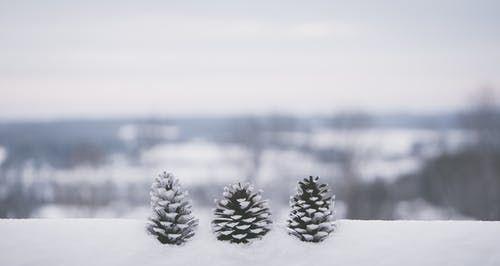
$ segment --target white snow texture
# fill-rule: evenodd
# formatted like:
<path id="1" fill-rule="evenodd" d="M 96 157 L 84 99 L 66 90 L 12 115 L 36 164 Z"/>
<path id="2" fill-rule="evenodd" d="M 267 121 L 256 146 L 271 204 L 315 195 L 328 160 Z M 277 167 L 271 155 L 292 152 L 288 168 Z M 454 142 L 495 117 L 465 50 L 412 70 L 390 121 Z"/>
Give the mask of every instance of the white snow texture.
<path id="1" fill-rule="evenodd" d="M 0 220 L 0 265 L 17 266 L 24 265 L 53 266 L 57 265 L 132 266 L 164 265 L 222 266 L 229 265 L 256 266 L 275 265 L 298 266 L 314 265 L 371 266 L 377 265 L 438 266 L 448 265 L 495 266 L 500 265 L 500 222 L 456 221 L 365 221 L 343 220 L 337 221 L 337 230 L 321 243 L 306 243 L 286 234 L 285 225 L 274 225 L 274 229 L 261 240 L 249 245 L 237 245 L 219 241 L 210 233 L 208 223 L 199 227 L 196 235 L 183 246 L 163 245 L 146 233 L 144 228 L 146 221 L 139 220 L 109 219 L 30 219 L 26 220 Z"/>

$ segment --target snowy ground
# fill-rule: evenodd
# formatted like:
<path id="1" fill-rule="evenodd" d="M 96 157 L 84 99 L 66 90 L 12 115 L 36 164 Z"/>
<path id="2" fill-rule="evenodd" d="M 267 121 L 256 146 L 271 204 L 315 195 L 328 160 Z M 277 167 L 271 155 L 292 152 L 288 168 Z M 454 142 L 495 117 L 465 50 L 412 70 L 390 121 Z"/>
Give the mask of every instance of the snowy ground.
<path id="1" fill-rule="evenodd" d="M 122 266 L 131 265 L 192 265 L 196 266 L 209 265 L 219 266 L 230 265 L 318 265 L 359 265 L 428 265 L 500 265 L 500 255 L 498 248 L 500 241 L 500 222 L 448 221 L 437 222 L 395 221 L 364 221 L 342 220 L 338 221 L 338 228 L 332 237 L 320 244 L 303 243 L 285 234 L 283 225 L 275 225 L 274 230 L 263 239 L 249 246 L 237 246 L 216 241 L 209 231 L 208 220 L 202 220 L 198 233 L 192 241 L 181 247 L 164 246 L 145 233 L 143 220 L 112 219 L 30 219 L 28 220 L 0 220 L 0 265 L 16 266 L 21 265 L 53 266 L 58 265 L 118 265 Z"/>
<path id="2" fill-rule="evenodd" d="M 318 151 L 331 148 L 356 151 L 362 180 L 370 181 L 379 178 L 392 181 L 402 175 L 416 171 L 420 166 L 423 160 L 445 151 L 450 152 L 458 149 L 469 141 L 470 136 L 467 132 L 456 130 L 441 131 L 418 129 L 383 129 L 345 130 L 317 129 L 309 133 L 288 132 L 279 135 L 280 140 L 291 149 L 263 149 L 260 168 L 257 172 L 257 179 L 261 185 L 276 181 L 276 176 L 289 176 L 294 179 L 298 176 L 306 176 L 312 174 L 332 178 L 340 178 L 334 174 L 339 172 L 338 165 L 323 162 L 312 155 L 293 148 L 308 146 L 312 149 Z M 30 184 L 34 182 L 46 182 L 69 183 L 84 182 L 96 184 L 112 181 L 118 184 L 148 181 L 167 168 L 181 178 L 184 185 L 201 185 L 215 182 L 222 183 L 234 182 L 235 178 L 244 178 L 248 173 L 248 168 L 254 167 L 248 163 L 252 160 L 247 148 L 240 145 L 223 144 L 210 141 L 194 139 L 180 142 L 166 142 L 141 151 L 138 161 L 132 165 L 123 153 L 110 156 L 108 163 L 99 167 L 84 165 L 68 169 L 55 168 L 47 164 L 40 165 L 33 161 L 26 163 L 21 172 L 17 169 L 10 169 L 4 174 L 15 179 L 22 179 L 24 184 Z M 117 135 L 133 147 L 136 140 L 137 128 L 132 125 L 125 125 Z M 179 133 L 178 128 L 162 127 L 158 130 L 151 130 L 162 135 L 165 140 L 175 139 Z M 0 145 L 0 166 L 8 155 L 8 151 Z M 415 149 L 420 151 L 418 156 L 414 154 Z"/>

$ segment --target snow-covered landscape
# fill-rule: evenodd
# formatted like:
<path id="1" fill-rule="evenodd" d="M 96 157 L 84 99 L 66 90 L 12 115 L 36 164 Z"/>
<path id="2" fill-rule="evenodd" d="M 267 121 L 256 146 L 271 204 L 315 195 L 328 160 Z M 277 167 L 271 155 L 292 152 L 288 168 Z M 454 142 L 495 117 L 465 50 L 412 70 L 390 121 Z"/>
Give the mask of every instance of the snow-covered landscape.
<path id="1" fill-rule="evenodd" d="M 386 128 L 355 130 L 337 130 L 319 128 L 307 133 L 293 132 L 283 132 L 270 136 L 277 139 L 281 145 L 286 145 L 287 149 L 264 147 L 261 154 L 262 166 L 258 169 L 256 179 L 263 184 L 269 183 L 283 170 L 298 176 L 314 173 L 321 176 L 331 176 L 339 179 L 337 166 L 320 160 L 311 153 L 298 150 L 301 146 L 319 152 L 330 149 L 342 151 L 353 150 L 359 154 L 357 159 L 361 164 L 361 177 L 368 182 L 378 178 L 392 181 L 403 174 L 412 172 L 418 169 L 423 160 L 436 156 L 443 152 L 452 152 L 458 150 L 470 141 L 470 133 L 462 130 L 445 130 L 441 131 L 428 129 Z M 113 154 L 106 164 L 98 167 L 84 165 L 69 169 L 57 169 L 47 164 L 37 165 L 32 161 L 27 162 L 23 168 L 20 177 L 25 183 L 40 182 L 77 183 L 83 181 L 92 183 L 149 181 L 152 173 L 163 171 L 165 167 L 176 170 L 177 175 L 183 176 L 183 183 L 193 185 L 201 185 L 213 182 L 232 182 L 236 178 L 244 178 L 247 173 L 249 153 L 248 148 L 239 143 L 235 144 L 219 143 L 205 139 L 178 140 L 177 135 L 172 135 L 170 131 L 180 132 L 178 128 L 171 126 L 167 132 L 161 127 L 155 136 L 165 141 L 141 151 L 138 155 L 139 161 L 131 164 L 123 154 Z M 142 130 L 138 126 L 126 125 L 118 130 L 117 137 L 127 145 L 133 146 L 142 140 L 140 135 L 130 133 Z M 0 164 L 7 155 L 6 151 L 0 147 Z M 13 175 L 18 169 L 7 171 L 6 175 Z"/>
<path id="2" fill-rule="evenodd" d="M 0 0 L 0 266 L 500 266 L 500 1 L 381 0 L 377 1 L 314 0 L 308 1 L 223 1 L 16 0 Z"/>
<path id="3" fill-rule="evenodd" d="M 500 231 L 500 222 L 462 221 L 377 221 L 342 220 L 337 221 L 337 230 L 327 239 L 321 243 L 304 243 L 286 234 L 283 223 L 276 223 L 268 235 L 250 245 L 237 245 L 217 241 L 209 229 L 209 219 L 201 219 L 199 228 L 194 238 L 182 246 L 163 245 L 145 232 L 146 220 L 110 219 L 45 219 L 7 220 L 0 221 L 0 265 L 16 266 L 27 265 L 119 266 L 146 265 L 166 265 L 173 266 L 188 265 L 241 266 L 270 265 L 305 266 L 309 265 L 402 266 L 441 266 L 446 265 L 477 266 L 500 266 L 500 254 L 498 250 Z"/>
<path id="4" fill-rule="evenodd" d="M 360 182 L 373 182 L 377 180 L 393 183 L 403 176 L 418 171 L 424 162 L 445 152 L 453 152 L 460 149 L 468 143 L 471 137 L 469 131 L 453 129 L 440 130 L 417 128 L 373 128 L 353 130 L 346 130 L 324 127 L 315 127 L 306 132 L 295 130 L 258 132 L 257 141 L 261 139 L 272 140 L 274 144 L 268 144 L 257 150 L 243 142 L 230 143 L 215 141 L 204 135 L 194 138 L 183 138 L 186 130 L 172 125 L 166 126 L 145 123 L 139 124 L 125 123 L 109 133 L 125 147 L 125 151 L 111 153 L 102 163 L 94 165 L 83 162 L 71 167 L 55 167 L 43 159 L 39 161 L 29 158 L 17 165 L 5 166 L 0 173 L 0 177 L 9 185 L 20 183 L 24 187 L 35 189 L 36 197 L 45 202 L 29 215 L 36 218 L 74 218 L 85 217 L 108 218 L 140 218 L 148 211 L 145 207 L 147 188 L 155 175 L 165 170 L 173 171 L 181 178 L 184 185 L 200 188 L 221 185 L 247 179 L 251 174 L 254 181 L 266 191 L 266 187 L 275 187 L 279 182 L 285 191 L 292 190 L 296 179 L 312 174 L 327 178 L 334 188 L 345 181 L 342 157 L 345 151 L 352 152 Z M 438 219 L 461 218 L 424 202 L 406 202 L 399 205 L 395 218 L 424 219 Z M 95 206 L 84 206 L 72 204 L 79 199 L 92 200 L 92 193 L 98 193 L 98 197 L 110 198 L 109 202 Z M 135 151 L 132 159 L 128 151 L 151 139 L 159 141 Z M 139 194 L 143 202 L 135 201 L 133 207 L 124 200 Z M 0 159 L 5 160 L 10 155 L 4 147 L 0 152 Z M 342 202 L 338 203 L 338 215 L 343 218 Z M 340 156 L 340 160 L 336 158 L 322 158 L 323 154 Z M 65 193 L 65 187 L 76 189 L 75 193 Z M 254 157 L 258 158 L 258 164 L 252 163 Z M 418 210 L 405 211 L 406 207 Z M 5 197 L 0 189 L 0 198 Z M 278 196 L 282 202 L 286 197 Z M 196 200 L 204 202 L 206 198 Z M 428 209 L 435 209 L 429 214 Z M 78 199 L 65 199 L 73 197 Z"/>

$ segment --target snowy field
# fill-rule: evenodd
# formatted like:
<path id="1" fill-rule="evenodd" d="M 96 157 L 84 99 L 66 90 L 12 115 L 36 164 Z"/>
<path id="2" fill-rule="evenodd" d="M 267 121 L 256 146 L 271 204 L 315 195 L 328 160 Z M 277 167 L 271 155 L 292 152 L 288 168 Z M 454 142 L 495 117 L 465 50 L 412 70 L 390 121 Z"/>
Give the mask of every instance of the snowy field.
<path id="1" fill-rule="evenodd" d="M 164 246 L 145 233 L 144 220 L 111 219 L 30 219 L 28 220 L 0 220 L 0 265 L 18 266 L 23 265 L 51 266 L 62 265 L 101 265 L 106 266 L 117 265 L 160 265 L 164 266 L 189 265 L 197 266 L 208 265 L 220 266 L 229 265 L 285 265 L 289 266 L 322 265 L 370 265 L 420 265 L 468 265 L 495 266 L 500 265 L 500 254 L 497 249 L 500 244 L 500 222 L 454 221 L 427 222 L 419 221 L 367 221 L 341 220 L 337 222 L 337 231 L 328 239 L 320 244 L 303 243 L 287 235 L 282 225 L 276 224 L 271 232 L 260 241 L 248 246 L 241 246 L 219 242 L 209 231 L 208 220 L 202 220 L 196 236 L 192 241 L 181 247 Z"/>
<path id="2" fill-rule="evenodd" d="M 335 163 L 322 162 L 309 153 L 302 152 L 293 148 L 308 146 L 316 152 L 329 148 L 353 150 L 357 151 L 360 176 L 363 180 L 370 181 L 379 178 L 391 181 L 402 175 L 418 170 L 423 161 L 444 151 L 450 152 L 459 149 L 470 137 L 466 132 L 454 130 L 441 131 L 417 129 L 380 129 L 344 131 L 319 129 L 310 133 L 284 133 L 278 137 L 289 149 L 278 149 L 268 148 L 262 150 L 261 161 L 256 178 L 262 186 L 274 181 L 275 176 L 286 176 L 294 179 L 300 176 L 306 176 L 312 174 L 327 177 L 340 178 L 338 167 Z M 222 144 L 206 140 L 190 140 L 179 142 L 159 144 L 140 152 L 138 161 L 132 165 L 123 154 L 113 154 L 105 164 L 98 167 L 86 165 L 81 165 L 74 168 L 64 169 L 55 168 L 47 164 L 36 165 L 34 161 L 27 162 L 20 173 L 17 169 L 7 170 L 5 174 L 9 178 L 22 180 L 24 184 L 55 182 L 63 184 L 84 182 L 95 184 L 110 182 L 118 184 L 148 181 L 166 168 L 176 173 L 181 178 L 184 185 L 203 185 L 215 182 L 224 183 L 234 182 L 235 178 L 243 178 L 247 175 L 251 158 L 247 148 L 240 145 Z M 132 147 L 137 140 L 130 126 L 126 126 L 117 135 Z M 173 139 L 178 133 L 176 128 L 168 128 L 161 131 L 165 139 Z M 8 157 L 8 151 L 0 146 L 0 164 Z M 414 154 L 416 147 L 420 147 L 418 156 Z"/>

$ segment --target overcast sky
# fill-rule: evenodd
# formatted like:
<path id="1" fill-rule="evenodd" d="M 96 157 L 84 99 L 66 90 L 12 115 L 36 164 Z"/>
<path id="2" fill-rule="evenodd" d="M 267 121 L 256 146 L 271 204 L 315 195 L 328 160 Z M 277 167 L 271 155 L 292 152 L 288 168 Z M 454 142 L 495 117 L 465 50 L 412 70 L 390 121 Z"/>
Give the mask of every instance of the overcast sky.
<path id="1" fill-rule="evenodd" d="M 482 86 L 500 87 L 500 1 L 439 1 L 435 0 L 405 1 L 232 1 L 49 1 L 0 1 L 0 119 L 164 115 L 218 115 L 279 112 L 302 114 L 329 113 L 342 110 L 433 112 L 455 110 L 463 107 L 474 90 Z"/>

